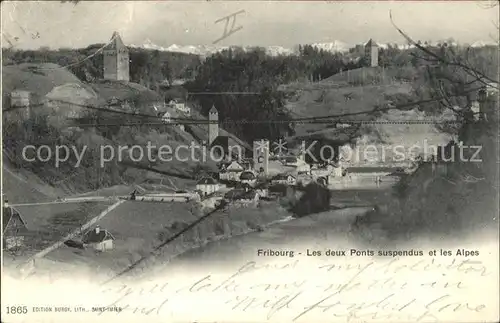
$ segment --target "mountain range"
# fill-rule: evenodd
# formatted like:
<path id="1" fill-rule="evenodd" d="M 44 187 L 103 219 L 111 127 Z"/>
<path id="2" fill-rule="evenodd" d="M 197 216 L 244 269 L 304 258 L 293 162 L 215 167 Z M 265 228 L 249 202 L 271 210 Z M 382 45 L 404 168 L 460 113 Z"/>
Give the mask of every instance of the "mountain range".
<path id="1" fill-rule="evenodd" d="M 167 47 L 160 46 L 153 43 L 148 39 L 141 45 L 128 45 L 131 47 L 148 49 L 171 52 L 177 52 L 197 55 L 205 57 L 229 48 L 239 48 L 245 51 L 259 47 L 265 49 L 266 53 L 271 56 L 284 55 L 292 55 L 298 53 L 298 48 L 289 48 L 277 45 L 273 46 L 230 46 L 208 45 L 179 45 L 173 44 Z M 357 46 L 336 40 L 332 42 L 316 43 L 309 44 L 317 48 L 332 52 L 348 52 L 350 48 Z M 499 45 L 493 41 L 477 41 L 470 45 L 472 47 L 480 47 L 496 45 Z M 406 49 L 414 47 L 413 45 L 403 44 L 391 44 L 392 46 L 396 46 L 400 49 Z M 429 45 L 435 45 L 443 43 L 447 41 L 440 41 L 430 42 Z M 387 48 L 389 44 L 378 43 L 379 47 L 383 48 Z M 458 44 L 452 41 L 451 45 L 456 45 Z"/>

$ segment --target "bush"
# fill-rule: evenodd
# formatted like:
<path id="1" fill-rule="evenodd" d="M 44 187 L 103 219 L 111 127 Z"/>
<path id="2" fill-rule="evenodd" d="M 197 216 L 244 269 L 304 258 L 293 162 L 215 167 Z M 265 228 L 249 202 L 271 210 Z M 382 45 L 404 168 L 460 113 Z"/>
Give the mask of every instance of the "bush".
<path id="1" fill-rule="evenodd" d="M 393 187 L 393 192 L 394 196 L 401 199 L 406 197 L 408 193 L 408 190 L 409 186 L 408 181 L 406 177 L 402 177 Z"/>
<path id="2" fill-rule="evenodd" d="M 317 183 L 309 183 L 305 188 L 305 193 L 294 206 L 293 206 L 291 210 L 296 217 L 302 217 L 311 214 L 320 212 L 325 211 L 330 209 L 330 199 L 331 195 L 329 190 L 323 186 Z"/>

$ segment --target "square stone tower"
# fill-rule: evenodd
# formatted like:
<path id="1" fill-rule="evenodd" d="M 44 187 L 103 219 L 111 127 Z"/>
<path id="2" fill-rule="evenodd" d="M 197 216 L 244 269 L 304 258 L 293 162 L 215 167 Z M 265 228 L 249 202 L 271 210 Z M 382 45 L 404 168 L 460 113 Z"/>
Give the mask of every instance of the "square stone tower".
<path id="1" fill-rule="evenodd" d="M 369 66 L 374 67 L 378 66 L 378 60 L 379 60 L 378 56 L 379 48 L 377 44 L 371 39 L 366 43 L 365 48 L 365 57 L 369 65 Z"/>
<path id="2" fill-rule="evenodd" d="M 269 140 L 257 140 L 253 142 L 253 153 L 254 169 L 259 173 L 263 173 L 268 176 L 269 160 L 270 144 Z"/>
<path id="3" fill-rule="evenodd" d="M 218 112 L 214 105 L 209 111 L 209 120 L 208 133 L 209 145 L 211 145 L 219 135 Z"/>
<path id="4" fill-rule="evenodd" d="M 111 42 L 108 46 L 104 48 L 103 52 L 104 56 L 103 63 L 104 71 L 103 73 L 104 79 L 111 80 L 120 80 L 128 82 L 130 81 L 129 63 L 129 53 L 128 49 L 124 44 L 120 36 L 117 32 L 114 32 L 112 37 Z"/>

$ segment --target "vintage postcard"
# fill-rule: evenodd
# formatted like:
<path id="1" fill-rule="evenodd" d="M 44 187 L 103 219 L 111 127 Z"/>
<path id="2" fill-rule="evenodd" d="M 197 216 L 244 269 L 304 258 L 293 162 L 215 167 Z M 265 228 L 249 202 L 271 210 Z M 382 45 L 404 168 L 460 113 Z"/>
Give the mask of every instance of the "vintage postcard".
<path id="1" fill-rule="evenodd" d="M 499 322 L 499 1 L 213 1 L 5 1 L 1 3 L 2 181 L 2 322 L 181 322 Z"/>

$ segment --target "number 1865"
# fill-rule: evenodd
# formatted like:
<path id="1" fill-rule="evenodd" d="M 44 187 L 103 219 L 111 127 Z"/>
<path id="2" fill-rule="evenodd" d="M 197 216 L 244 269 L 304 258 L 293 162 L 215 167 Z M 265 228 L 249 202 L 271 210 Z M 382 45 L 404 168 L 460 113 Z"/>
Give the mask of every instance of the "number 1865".
<path id="1" fill-rule="evenodd" d="M 7 311 L 7 314 L 27 314 L 28 311 L 27 306 L 8 306 L 10 307 L 6 307 Z"/>

